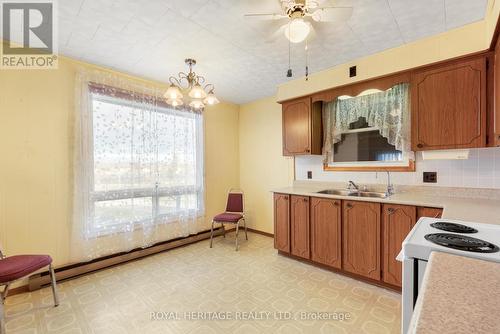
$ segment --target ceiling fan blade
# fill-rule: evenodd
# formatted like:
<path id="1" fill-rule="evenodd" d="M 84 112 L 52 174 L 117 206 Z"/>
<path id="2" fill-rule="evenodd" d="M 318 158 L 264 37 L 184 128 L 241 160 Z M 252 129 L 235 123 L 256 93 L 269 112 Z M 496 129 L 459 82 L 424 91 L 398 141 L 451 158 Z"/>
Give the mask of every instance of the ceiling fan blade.
<path id="1" fill-rule="evenodd" d="M 288 16 L 282 14 L 276 13 L 272 13 L 266 14 L 268 13 L 264 14 L 245 14 L 244 17 L 249 18 L 260 20 L 279 20 L 284 18 L 288 18 Z"/>
<path id="2" fill-rule="evenodd" d="M 318 7 L 311 15 L 313 20 L 317 22 L 340 22 L 347 21 L 352 15 L 353 11 L 353 7 Z"/>
<path id="3" fill-rule="evenodd" d="M 265 39 L 265 43 L 272 43 L 279 39 L 284 38 L 284 30 L 288 27 L 288 23 L 284 24 L 277 29 L 276 28 L 275 32 L 270 35 Z"/>

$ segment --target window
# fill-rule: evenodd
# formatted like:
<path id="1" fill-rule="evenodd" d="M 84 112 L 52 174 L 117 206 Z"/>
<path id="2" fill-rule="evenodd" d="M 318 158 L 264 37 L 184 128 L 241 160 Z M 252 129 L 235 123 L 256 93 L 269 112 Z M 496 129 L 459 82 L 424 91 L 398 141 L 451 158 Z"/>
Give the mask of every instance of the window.
<path id="1" fill-rule="evenodd" d="M 401 162 L 403 158 L 402 152 L 396 149 L 394 145 L 389 144 L 387 139 L 382 136 L 377 128 L 369 126 L 364 117 L 360 117 L 357 121 L 349 124 L 349 130 L 344 131 L 341 135 L 340 141 L 334 144 L 334 162 L 338 162 L 342 163 L 349 162 Z"/>
<path id="2" fill-rule="evenodd" d="M 324 170 L 333 171 L 374 171 L 381 170 L 404 171 L 415 171 L 414 155 L 411 150 L 410 137 L 409 84 L 403 82 L 395 85 L 384 91 L 375 88 L 366 90 L 355 96 L 340 95 L 333 100 L 322 104 L 323 111 L 324 141 L 323 145 L 324 157 Z"/>
<path id="3" fill-rule="evenodd" d="M 155 105 L 150 101 L 135 101 L 131 99 L 91 92 L 92 126 L 92 169 L 90 200 L 90 209 L 92 216 L 92 233 L 99 235 L 123 230 L 128 232 L 139 224 L 158 224 L 181 220 L 185 217 L 202 216 L 204 211 L 203 190 L 203 151 L 202 114 L 171 109 L 165 105 Z"/>

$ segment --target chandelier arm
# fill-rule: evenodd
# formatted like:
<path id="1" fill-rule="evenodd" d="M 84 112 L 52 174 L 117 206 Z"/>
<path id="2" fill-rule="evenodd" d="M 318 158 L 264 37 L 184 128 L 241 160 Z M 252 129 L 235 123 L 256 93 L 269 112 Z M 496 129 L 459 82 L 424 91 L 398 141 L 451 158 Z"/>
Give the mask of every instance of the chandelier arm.
<path id="1" fill-rule="evenodd" d="M 205 77 L 201 76 L 197 76 L 196 78 L 196 82 L 201 85 L 203 85 L 204 84 L 206 80 Z"/>
<path id="2" fill-rule="evenodd" d="M 172 75 L 169 79 L 169 82 L 173 85 L 179 86 L 180 88 L 181 84 L 178 78 L 176 78 L 173 76 Z"/>
<path id="3" fill-rule="evenodd" d="M 202 88 L 209 93 L 213 93 L 213 92 L 215 88 L 215 86 L 213 84 L 209 83 L 207 84 Z"/>
<path id="4" fill-rule="evenodd" d="M 181 88 L 186 89 L 190 87 L 189 78 L 188 74 L 187 74 L 183 72 L 179 72 L 178 74 L 179 80 L 178 78 L 179 85 Z"/>

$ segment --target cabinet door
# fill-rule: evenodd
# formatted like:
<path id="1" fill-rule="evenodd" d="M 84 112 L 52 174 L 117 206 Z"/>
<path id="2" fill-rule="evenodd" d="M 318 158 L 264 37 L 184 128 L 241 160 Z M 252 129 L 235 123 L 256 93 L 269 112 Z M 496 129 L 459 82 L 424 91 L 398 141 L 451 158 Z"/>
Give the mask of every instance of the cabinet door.
<path id="1" fill-rule="evenodd" d="M 293 255 L 309 259 L 310 257 L 309 232 L 309 197 L 291 195 L 291 252 Z"/>
<path id="2" fill-rule="evenodd" d="M 300 99 L 284 103 L 282 108 L 283 126 L 283 155 L 308 154 L 311 152 L 311 101 L 309 97 Z"/>
<path id="3" fill-rule="evenodd" d="M 498 38 L 496 42 L 494 56 L 493 60 L 494 68 L 493 75 L 492 96 L 489 97 L 493 99 L 493 107 L 491 121 L 493 129 L 493 134 L 494 138 L 492 138 L 493 146 L 500 146 L 500 38 Z"/>
<path id="4" fill-rule="evenodd" d="M 439 208 L 419 207 L 418 206 L 417 213 L 417 220 L 423 217 L 436 218 L 441 218 L 443 210 L 444 209 Z"/>
<path id="5" fill-rule="evenodd" d="M 281 251 L 288 253 L 290 252 L 290 222 L 289 215 L 290 211 L 289 200 L 289 195 L 284 194 L 280 194 L 274 193 L 274 244 L 275 248 Z"/>
<path id="6" fill-rule="evenodd" d="M 392 285 L 401 286 L 402 282 L 402 267 L 401 262 L 397 261 L 396 257 L 401 250 L 402 243 L 416 222 L 416 207 L 412 206 L 398 205 L 391 205 L 383 205 L 383 281 Z"/>
<path id="7" fill-rule="evenodd" d="M 311 198 L 311 203 L 310 207 L 311 213 L 311 259 L 316 262 L 340 269 L 341 267 L 341 201 L 332 199 L 320 198 Z"/>
<path id="8" fill-rule="evenodd" d="M 376 203 L 349 201 L 344 201 L 343 206 L 343 218 L 342 229 L 343 235 L 343 247 L 342 254 L 344 270 L 376 280 L 380 280 L 380 214 L 380 204 Z"/>
<path id="9" fill-rule="evenodd" d="M 486 143 L 486 61 L 483 57 L 465 61 L 458 61 L 426 70 L 417 71 L 412 76 L 411 86 L 412 94 L 412 146 L 415 151 L 442 149 L 484 147 Z"/>

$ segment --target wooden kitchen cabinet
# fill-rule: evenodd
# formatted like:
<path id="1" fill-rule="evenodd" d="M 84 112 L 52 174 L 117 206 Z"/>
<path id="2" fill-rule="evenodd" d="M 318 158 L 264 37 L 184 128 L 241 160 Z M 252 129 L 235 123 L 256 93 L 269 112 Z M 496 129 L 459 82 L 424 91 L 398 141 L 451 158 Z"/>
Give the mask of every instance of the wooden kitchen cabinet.
<path id="1" fill-rule="evenodd" d="M 311 222 L 311 259 L 316 262 L 339 269 L 341 269 L 341 226 L 342 208 L 340 200 L 324 198 L 317 198 L 313 197 L 310 204 Z"/>
<path id="2" fill-rule="evenodd" d="M 420 218 L 424 217 L 435 218 L 441 218 L 443 210 L 444 209 L 438 208 L 422 207 L 418 207 L 417 210 L 417 222 Z"/>
<path id="3" fill-rule="evenodd" d="M 343 201 L 343 216 L 342 229 L 343 237 L 342 260 L 343 270 L 376 280 L 380 280 L 381 276 L 380 237 L 380 230 L 381 226 L 380 213 L 381 208 L 379 203 L 348 201 Z"/>
<path id="4" fill-rule="evenodd" d="M 287 156 L 317 154 L 322 154 L 322 126 L 321 103 L 312 104 L 310 97 L 296 99 L 282 104 L 282 123 L 283 145 L 283 155 Z"/>
<path id="5" fill-rule="evenodd" d="M 383 264 L 382 279 L 386 283 L 401 287 L 402 283 L 402 266 L 401 262 L 397 261 L 396 257 L 401 250 L 402 243 L 416 222 L 417 209 L 413 206 L 386 204 L 384 204 L 382 208 L 382 219 L 383 223 L 382 227 L 383 233 Z"/>
<path id="6" fill-rule="evenodd" d="M 486 57 L 482 57 L 463 60 L 459 60 L 433 66 L 433 67 L 415 70 L 412 74 L 411 82 L 412 124 L 412 147 L 414 151 L 484 147 L 486 142 Z"/>
<path id="7" fill-rule="evenodd" d="M 288 253 L 290 252 L 290 195 L 284 194 L 275 193 L 274 196 L 274 247 L 280 251 Z"/>
<path id="8" fill-rule="evenodd" d="M 300 257 L 308 259 L 310 258 L 310 235 L 309 212 L 309 197 L 292 195 L 291 197 L 290 212 L 290 228 L 291 244 L 290 246 L 291 254 Z"/>
<path id="9" fill-rule="evenodd" d="M 491 58 L 491 64 L 493 69 L 490 73 L 490 81 L 488 81 L 489 87 L 488 85 L 489 91 L 488 92 L 490 105 L 489 108 L 490 115 L 489 121 L 490 135 L 489 146 L 500 146 L 500 38 L 497 37 L 497 39 L 494 44 L 494 52 Z"/>

